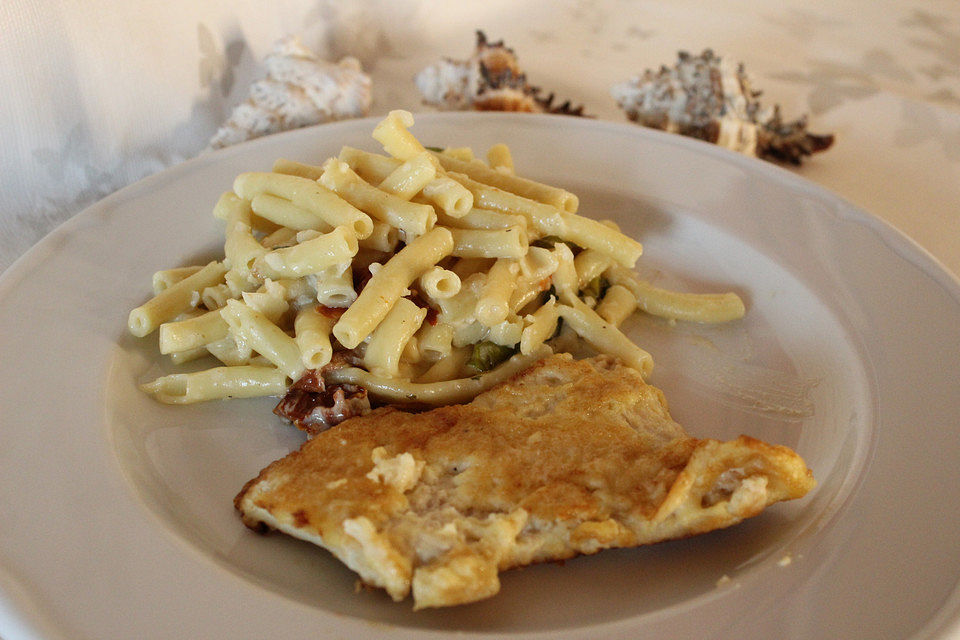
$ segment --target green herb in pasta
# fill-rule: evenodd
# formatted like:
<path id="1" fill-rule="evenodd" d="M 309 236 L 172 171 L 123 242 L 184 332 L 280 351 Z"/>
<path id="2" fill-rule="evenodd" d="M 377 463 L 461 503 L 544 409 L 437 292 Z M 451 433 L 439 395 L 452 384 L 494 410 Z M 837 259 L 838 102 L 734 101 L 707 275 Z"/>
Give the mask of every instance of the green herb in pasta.
<path id="1" fill-rule="evenodd" d="M 508 359 L 518 351 L 518 347 L 511 347 L 499 345 L 490 341 L 483 341 L 475 344 L 468 365 L 482 372 L 489 371 L 501 363 Z"/>

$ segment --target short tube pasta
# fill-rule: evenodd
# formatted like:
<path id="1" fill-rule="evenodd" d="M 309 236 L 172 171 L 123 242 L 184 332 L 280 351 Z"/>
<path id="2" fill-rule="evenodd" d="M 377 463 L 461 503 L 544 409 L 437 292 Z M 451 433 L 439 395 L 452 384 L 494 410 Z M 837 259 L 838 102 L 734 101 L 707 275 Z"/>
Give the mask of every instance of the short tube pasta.
<path id="1" fill-rule="evenodd" d="M 490 269 L 476 305 L 476 315 L 478 320 L 487 327 L 492 327 L 504 321 L 510 313 L 510 300 L 517 286 L 517 275 L 519 271 L 519 266 L 515 260 L 503 259 L 498 259 Z"/>
<path id="2" fill-rule="evenodd" d="M 461 286 L 461 281 L 459 277 L 456 273 L 442 268 L 438 266 L 434 266 L 421 275 L 419 279 L 419 284 L 422 291 L 430 299 L 437 300 L 449 298 L 459 293 Z"/>
<path id="3" fill-rule="evenodd" d="M 238 297 L 236 292 L 233 291 L 229 285 L 225 283 L 221 283 L 212 287 L 207 287 L 202 290 L 200 297 L 200 301 L 203 306 L 210 310 L 215 310 L 223 307 L 228 299 L 234 299 Z"/>
<path id="4" fill-rule="evenodd" d="M 229 327 L 217 311 L 210 311 L 199 316 L 180 321 L 164 323 L 160 326 L 159 339 L 160 354 L 167 354 L 192 350 L 227 337 Z"/>
<path id="5" fill-rule="evenodd" d="M 529 226 L 541 235 L 561 235 L 566 229 L 561 213 L 557 208 L 471 179 L 468 175 L 455 172 L 448 172 L 448 176 L 460 183 L 474 196 L 474 206 L 506 213 L 523 215 L 528 221 Z"/>
<path id="6" fill-rule="evenodd" d="M 280 281 L 267 280 L 256 292 L 242 292 L 241 297 L 244 304 L 264 315 L 270 322 L 277 324 L 290 307 L 286 297 L 287 289 Z"/>
<path id="7" fill-rule="evenodd" d="M 487 163 L 489 167 L 495 170 L 512 175 L 515 175 L 515 168 L 511 152 L 509 146 L 504 143 L 499 143 L 491 146 L 487 153 Z"/>
<path id="8" fill-rule="evenodd" d="M 434 324 L 427 323 L 421 325 L 418 342 L 421 357 L 430 360 L 442 360 L 451 354 L 454 331 L 452 325 L 442 322 L 438 322 Z"/>
<path id="9" fill-rule="evenodd" d="M 422 352 L 420 351 L 418 338 L 414 334 L 407 342 L 401 354 L 401 363 L 408 366 L 414 365 L 422 361 Z M 407 376 L 412 378 L 412 375 Z"/>
<path id="10" fill-rule="evenodd" d="M 548 290 L 552 285 L 550 278 L 537 279 L 523 278 L 518 281 L 517 286 L 512 295 L 510 301 L 510 308 L 513 313 L 521 313 L 529 304 L 535 304 L 541 293 Z"/>
<path id="11" fill-rule="evenodd" d="M 555 298 L 551 297 L 550 300 L 533 313 L 525 317 L 526 325 L 522 332 L 519 344 L 521 353 L 525 355 L 530 354 L 542 344 L 552 337 L 556 330 L 560 315 Z"/>
<path id="12" fill-rule="evenodd" d="M 348 146 L 344 146 L 341 150 L 338 158 L 349 165 L 361 178 L 372 184 L 379 184 L 402 165 L 402 161 L 392 157 L 374 153 Z"/>
<path id="13" fill-rule="evenodd" d="M 526 234 L 527 219 L 522 216 L 477 208 L 473 208 L 460 217 L 451 216 L 442 211 L 438 212 L 438 223 L 451 228 L 472 229 L 504 229 L 512 227 L 521 227 Z"/>
<path id="14" fill-rule="evenodd" d="M 261 240 L 261 244 L 267 249 L 271 249 L 283 246 L 288 246 L 296 242 L 295 239 L 299 230 L 294 228 L 280 227 L 280 228 L 266 236 Z"/>
<path id="15" fill-rule="evenodd" d="M 407 344 L 420 327 L 427 313 L 426 309 L 421 308 L 407 298 L 400 298 L 373 332 L 367 345 L 364 357 L 364 363 L 370 372 L 377 376 L 396 377 L 398 370 L 401 356 Z"/>
<path id="16" fill-rule="evenodd" d="M 168 354 L 171 363 L 175 365 L 180 365 L 185 364 L 209 355 L 210 354 L 207 348 L 204 346 L 185 351 L 181 351 Z"/>
<path id="17" fill-rule="evenodd" d="M 155 272 L 152 279 L 152 286 L 154 295 L 158 294 L 165 289 L 166 289 L 203 268 L 202 266 L 188 266 L 162 270 Z"/>
<path id="18" fill-rule="evenodd" d="M 330 332 L 334 323 L 333 319 L 324 315 L 317 310 L 315 306 L 309 306 L 298 311 L 294 323 L 294 339 L 300 351 L 303 364 L 307 369 L 318 369 L 329 363 L 333 354 L 333 348 L 330 341 Z"/>
<path id="19" fill-rule="evenodd" d="M 372 135 L 374 139 L 381 143 L 388 154 L 403 161 L 410 159 L 426 150 L 413 134 L 407 129 L 414 124 L 414 118 L 410 112 L 402 110 L 392 110 L 375 128 Z"/>
<path id="20" fill-rule="evenodd" d="M 273 367 L 247 365 L 243 366 L 219 367 L 193 373 L 172 374 L 158 378 L 141 386 L 142 390 L 150 394 L 159 401 L 168 404 L 187 404 L 211 400 L 229 398 L 244 398 L 281 395 L 285 392 L 287 384 L 287 376 L 281 371 Z"/>
<path id="21" fill-rule="evenodd" d="M 254 236 L 251 225 L 252 217 L 252 211 L 250 203 L 237 197 L 234 193 L 228 192 L 222 195 L 216 207 L 226 212 L 226 237 L 224 245 L 225 262 L 234 270 L 244 276 L 248 274 L 255 260 L 267 251 Z"/>
<path id="22" fill-rule="evenodd" d="M 234 192 L 243 199 L 251 200 L 257 195 L 264 192 L 287 199 L 295 205 L 317 215 L 331 226 L 348 226 L 358 238 L 364 238 L 370 235 L 373 223 L 369 216 L 321 185 L 317 181 L 298 176 L 276 173 L 248 172 L 239 175 L 234 182 Z"/>
<path id="23" fill-rule="evenodd" d="M 509 347 L 513 347 L 521 341 L 524 324 L 523 320 L 516 316 L 508 318 L 501 322 L 489 327 L 486 337 L 486 340 L 498 345 Z"/>
<path id="24" fill-rule="evenodd" d="M 613 262 L 610 256 L 596 249 L 585 249 L 575 257 L 574 262 L 575 269 L 578 277 L 579 287 L 584 288 L 596 278 L 602 275 L 603 273 Z"/>
<path id="25" fill-rule="evenodd" d="M 348 262 L 357 254 L 359 246 L 356 236 L 346 227 L 340 226 L 332 231 L 289 247 L 280 248 L 266 253 L 253 265 L 262 275 L 273 278 L 296 277 L 319 273 L 334 265 Z"/>
<path id="26" fill-rule="evenodd" d="M 241 366 L 250 364 L 254 356 L 252 348 L 246 344 L 238 344 L 234 338 L 228 335 L 226 338 L 206 345 L 207 352 L 227 366 Z"/>
<path id="27" fill-rule="evenodd" d="M 441 153 L 436 155 L 441 165 L 446 170 L 466 175 L 476 181 L 522 197 L 537 201 L 555 207 L 560 210 L 570 213 L 576 212 L 580 202 L 576 195 L 564 189 L 544 184 L 503 171 L 499 171 L 480 161 L 474 160 L 466 162 Z M 512 167 L 512 158 L 510 163 Z"/>
<path id="28" fill-rule="evenodd" d="M 295 341 L 261 313 L 236 300 L 230 300 L 224 308 L 220 310 L 221 315 L 230 327 L 230 333 L 237 342 L 248 345 L 271 362 L 293 380 L 299 379 L 305 370 L 299 349 Z"/>
<path id="29" fill-rule="evenodd" d="M 521 227 L 511 227 L 504 229 L 489 230 L 471 229 L 450 229 L 454 242 L 453 255 L 458 257 L 473 258 L 510 258 L 517 259 L 521 258 L 526 254 L 528 246 L 527 236 Z"/>
<path id="30" fill-rule="evenodd" d="M 347 308 L 358 297 L 354 288 L 352 271 L 349 262 L 332 266 L 316 275 L 314 287 L 316 291 L 315 298 L 318 303 L 324 306 L 332 308 Z"/>
<path id="31" fill-rule="evenodd" d="M 559 316 L 585 341 L 599 351 L 613 355 L 619 358 L 627 365 L 637 370 L 645 377 L 649 375 L 653 367 L 653 360 L 650 354 L 635 344 L 613 325 L 604 320 L 591 309 L 577 299 L 572 306 L 564 304 L 558 305 Z"/>
<path id="32" fill-rule="evenodd" d="M 359 240 L 359 247 L 389 253 L 394 252 L 400 241 L 399 230 L 386 222 L 374 221 L 373 231 L 369 237 Z"/>
<path id="33" fill-rule="evenodd" d="M 256 260 L 266 253 L 267 249 L 260 244 L 253 235 L 251 228 L 246 223 L 237 222 L 230 225 L 227 232 L 227 239 L 225 243 L 225 261 L 229 264 L 231 269 L 244 277 L 248 276 Z"/>
<path id="34" fill-rule="evenodd" d="M 410 235 L 419 236 L 427 232 L 436 223 L 436 212 L 428 205 L 409 202 L 393 194 L 381 190 L 366 182 L 344 162 L 337 159 L 329 159 L 324 166 L 325 171 L 319 182 L 339 195 L 354 206 L 376 218 L 393 226 Z"/>
<path id="35" fill-rule="evenodd" d="M 440 176 L 427 183 L 421 191 L 421 195 L 424 200 L 434 205 L 447 216 L 455 218 L 464 216 L 473 209 L 473 196 L 471 192 L 459 183 L 446 176 Z"/>
<path id="36" fill-rule="evenodd" d="M 668 319 L 704 323 L 721 323 L 742 318 L 745 313 L 745 306 L 741 298 L 733 292 L 717 293 L 684 293 L 658 288 L 627 270 L 616 266 L 606 271 L 611 282 L 622 285 L 631 291 L 636 298 L 638 307 L 646 313 Z"/>
<path id="37" fill-rule="evenodd" d="M 333 228 L 325 220 L 315 213 L 296 205 L 287 199 L 264 192 L 254 196 L 250 202 L 253 212 L 260 216 L 284 227 L 295 230 L 303 230 L 312 229 L 327 231 Z"/>
<path id="38" fill-rule="evenodd" d="M 574 214 L 564 214 L 562 218 L 564 225 L 564 230 L 559 234 L 563 239 L 568 240 L 584 248 L 597 250 L 608 255 L 624 267 L 632 268 L 642 253 L 642 245 L 631 238 L 595 220 Z"/>
<path id="39" fill-rule="evenodd" d="M 455 334 L 466 325 L 476 322 L 474 315 L 479 293 L 486 279 L 486 274 L 478 272 L 461 277 L 461 290 L 454 296 L 444 299 L 439 299 L 434 301 L 439 310 L 438 316 L 440 321 L 455 326 Z"/>
<path id="40" fill-rule="evenodd" d="M 287 159 L 281 158 L 276 160 L 272 169 L 276 173 L 291 175 L 307 178 L 311 180 L 317 180 L 322 174 L 323 170 L 321 166 L 310 165 Z"/>
<path id="41" fill-rule="evenodd" d="M 542 247 L 530 247 L 526 255 L 518 262 L 520 269 L 520 274 L 522 278 L 533 280 L 541 280 L 545 278 L 549 278 L 558 270 L 560 259 L 558 250 L 552 250 Z"/>
<path id="42" fill-rule="evenodd" d="M 477 159 L 471 147 L 462 147 L 447 147 L 443 149 L 441 153 L 446 156 L 464 161 L 471 161 Z"/>
<path id="43" fill-rule="evenodd" d="M 617 327 L 637 309 L 637 300 L 631 291 L 622 285 L 614 284 L 609 287 L 604 296 L 595 309 L 598 315 L 605 320 Z"/>
<path id="44" fill-rule="evenodd" d="M 135 337 L 143 337 L 154 331 L 163 323 L 171 320 L 193 306 L 193 301 L 203 289 L 222 282 L 227 269 L 224 263 L 213 261 L 198 271 L 162 291 L 146 303 L 131 311 L 128 318 L 128 329 Z"/>
<path id="45" fill-rule="evenodd" d="M 579 288 L 578 279 L 574 263 L 574 257 L 571 250 L 566 244 L 558 243 L 552 252 L 557 258 L 557 268 L 552 275 L 553 286 L 559 297 L 560 301 L 570 304 L 574 300 L 578 299 Z"/>
<path id="46" fill-rule="evenodd" d="M 436 177 L 436 165 L 429 153 L 425 151 L 412 157 L 397 168 L 379 183 L 378 188 L 395 195 L 403 199 L 408 200 L 418 193 Z"/>
<path id="47" fill-rule="evenodd" d="M 255 290 L 258 286 L 258 281 L 254 278 L 250 277 L 250 273 L 243 274 L 234 269 L 229 269 L 224 276 L 224 282 L 202 289 L 200 296 L 200 300 L 203 306 L 210 310 L 218 309 L 225 305 L 227 299 L 237 299 L 243 292 Z"/>
<path id="48" fill-rule="evenodd" d="M 334 336 L 348 349 L 354 348 L 371 333 L 387 314 L 409 285 L 425 271 L 450 254 L 453 248 L 453 237 L 448 229 L 437 227 L 415 240 L 391 258 L 370 280 L 354 302 L 341 317 L 333 329 Z"/>

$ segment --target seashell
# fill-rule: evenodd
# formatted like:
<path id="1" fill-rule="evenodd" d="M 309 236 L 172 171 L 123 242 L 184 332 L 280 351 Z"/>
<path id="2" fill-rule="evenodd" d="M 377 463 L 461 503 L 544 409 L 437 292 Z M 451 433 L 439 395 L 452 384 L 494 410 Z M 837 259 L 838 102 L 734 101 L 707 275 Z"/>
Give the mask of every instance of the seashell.
<path id="1" fill-rule="evenodd" d="M 762 93 L 753 89 L 742 63 L 733 68 L 708 48 L 699 57 L 680 51 L 677 64 L 671 68 L 662 65 L 659 71 L 647 70 L 641 75 L 612 87 L 611 94 L 630 119 L 642 125 L 705 140 L 745 154 L 771 160 L 800 164 L 804 157 L 829 148 L 834 140 L 834 135 L 817 135 L 806 132 L 807 122 L 805 116 L 788 123 L 783 120 L 778 104 L 771 109 L 762 107 L 758 99 Z"/>
<path id="2" fill-rule="evenodd" d="M 462 110 L 515 111 L 583 116 L 583 106 L 574 107 L 569 101 L 554 105 L 555 94 L 541 95 L 541 88 L 528 84 L 526 74 L 521 70 L 514 50 L 504 45 L 502 40 L 491 43 L 483 32 L 478 30 L 476 50 L 471 58 L 461 61 L 446 58 L 421 70 L 415 77 L 414 81 L 426 104 L 438 107 L 442 110 Z"/>
<path id="3" fill-rule="evenodd" d="M 268 76 L 251 84 L 248 98 L 234 109 L 229 118 L 210 140 L 209 145 L 213 150 L 269 134 L 330 121 L 366 116 L 371 104 L 371 79 L 362 70 L 359 62 L 351 57 L 345 57 L 336 64 L 320 58 L 295 37 L 289 37 L 276 43 L 263 61 Z"/>

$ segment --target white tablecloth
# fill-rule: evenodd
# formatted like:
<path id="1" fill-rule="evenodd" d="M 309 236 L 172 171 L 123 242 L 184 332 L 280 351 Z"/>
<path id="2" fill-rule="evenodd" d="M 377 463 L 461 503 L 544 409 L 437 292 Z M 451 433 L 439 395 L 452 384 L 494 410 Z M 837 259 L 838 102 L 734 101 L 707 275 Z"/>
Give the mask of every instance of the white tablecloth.
<path id="1" fill-rule="evenodd" d="M 891 222 L 958 274 L 960 270 L 960 4 L 953 0 L 878 2 L 867 0 L 718 0 L 516 2 L 500 0 L 458 3 L 430 0 L 344 2 L 329 0 L 281 0 L 270 3 L 178 0 L 118 3 L 107 0 L 8 0 L 0 5 L 0 138 L 0 270 L 6 267 L 59 223 L 118 188 L 199 153 L 233 107 L 245 98 L 249 83 L 263 76 L 262 58 L 277 39 L 293 34 L 331 61 L 348 54 L 356 56 L 373 79 L 373 116 L 395 108 L 424 109 L 411 76 L 443 55 L 464 59 L 472 53 L 476 27 L 514 47 L 532 83 L 586 106 L 589 113 L 606 120 L 627 120 L 608 93 L 611 85 L 649 68 L 674 63 L 678 49 L 697 53 L 708 46 L 724 57 L 742 62 L 767 101 L 780 103 L 788 117 L 809 113 L 812 132 L 835 132 L 836 146 L 794 170 Z"/>

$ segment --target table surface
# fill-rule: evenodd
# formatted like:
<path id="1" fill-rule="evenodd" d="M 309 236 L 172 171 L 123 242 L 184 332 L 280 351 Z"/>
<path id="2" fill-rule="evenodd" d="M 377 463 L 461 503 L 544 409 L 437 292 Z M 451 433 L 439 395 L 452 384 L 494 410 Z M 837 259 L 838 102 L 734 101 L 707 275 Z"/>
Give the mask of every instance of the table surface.
<path id="1" fill-rule="evenodd" d="M 280 1 L 263 7 L 221 1 L 172 0 L 160 8 L 144 1 L 122 4 L 96 0 L 79 5 L 62 0 L 13 0 L 0 6 L 0 23 L 6 36 L 0 40 L 0 142 L 4 148 L 0 185 L 0 270 L 6 267 L 61 222 L 120 187 L 198 154 L 253 81 L 263 76 L 262 57 L 279 38 L 295 34 L 327 60 L 353 54 L 373 79 L 372 116 L 395 108 L 426 110 L 411 80 L 416 71 L 444 56 L 462 59 L 473 53 L 475 28 L 513 47 L 532 84 L 581 104 L 599 120 L 627 121 L 610 94 L 610 87 L 647 69 L 674 62 L 679 49 L 697 53 L 708 47 L 727 59 L 742 62 L 766 104 L 779 103 L 787 118 L 809 115 L 811 131 L 835 133 L 835 146 L 793 170 L 891 223 L 936 257 L 954 275 L 960 272 L 960 4 L 953 0 L 868 1 L 862 0 L 787 0 L 656 1 L 578 0 L 520 3 L 503 1 L 452 3 L 421 0 L 338 2 Z"/>

